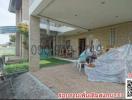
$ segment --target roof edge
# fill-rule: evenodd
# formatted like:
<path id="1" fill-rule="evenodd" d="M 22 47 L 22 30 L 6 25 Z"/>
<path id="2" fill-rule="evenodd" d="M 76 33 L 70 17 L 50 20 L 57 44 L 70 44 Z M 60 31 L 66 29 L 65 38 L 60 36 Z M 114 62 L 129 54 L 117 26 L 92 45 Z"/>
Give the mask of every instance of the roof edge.
<path id="1" fill-rule="evenodd" d="M 22 0 L 10 0 L 8 11 L 14 13 L 16 13 L 16 10 L 20 10 L 20 9 L 22 5 Z"/>

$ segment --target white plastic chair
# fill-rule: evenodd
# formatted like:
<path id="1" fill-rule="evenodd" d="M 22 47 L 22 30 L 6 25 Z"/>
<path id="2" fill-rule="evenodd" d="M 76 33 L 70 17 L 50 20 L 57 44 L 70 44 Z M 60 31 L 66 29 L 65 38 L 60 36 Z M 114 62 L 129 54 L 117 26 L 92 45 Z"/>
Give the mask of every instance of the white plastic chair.
<path id="1" fill-rule="evenodd" d="M 82 64 L 86 64 L 85 63 L 81 63 L 78 59 L 76 62 L 76 68 L 80 70 L 78 71 L 81 72 L 82 68 Z"/>

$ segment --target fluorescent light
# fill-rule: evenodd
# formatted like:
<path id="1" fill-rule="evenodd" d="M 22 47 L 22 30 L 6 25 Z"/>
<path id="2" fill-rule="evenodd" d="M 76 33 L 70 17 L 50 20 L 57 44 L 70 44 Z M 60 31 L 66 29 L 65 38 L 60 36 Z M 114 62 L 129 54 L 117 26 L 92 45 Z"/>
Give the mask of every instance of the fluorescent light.
<path id="1" fill-rule="evenodd" d="M 52 31 L 56 31 L 62 33 L 63 33 L 75 30 L 76 29 L 72 27 L 62 26 L 58 27 L 51 25 L 50 26 L 50 30 Z M 41 29 L 47 29 L 47 24 L 41 23 L 40 26 Z"/>
<path id="2" fill-rule="evenodd" d="M 66 32 L 75 30 L 76 29 L 72 27 L 62 26 L 60 28 L 59 26 L 59 31 L 63 33 Z"/>

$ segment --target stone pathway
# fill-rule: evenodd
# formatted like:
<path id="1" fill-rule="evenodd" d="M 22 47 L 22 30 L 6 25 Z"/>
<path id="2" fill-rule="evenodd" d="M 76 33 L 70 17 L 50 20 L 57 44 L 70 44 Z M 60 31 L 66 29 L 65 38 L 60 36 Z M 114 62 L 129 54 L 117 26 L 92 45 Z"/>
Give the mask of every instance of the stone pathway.
<path id="1" fill-rule="evenodd" d="M 66 65 L 61 65 L 53 67 L 44 68 L 40 70 L 37 72 L 33 73 L 34 77 L 35 76 L 42 82 L 46 85 L 54 92 L 57 94 L 62 92 L 65 93 L 71 93 L 84 92 L 84 91 L 88 92 L 105 93 L 124 93 L 125 91 L 125 85 L 123 84 L 112 83 L 104 82 L 92 82 L 88 81 L 87 77 L 84 73 L 80 73 L 74 65 L 75 64 L 64 64 Z"/>

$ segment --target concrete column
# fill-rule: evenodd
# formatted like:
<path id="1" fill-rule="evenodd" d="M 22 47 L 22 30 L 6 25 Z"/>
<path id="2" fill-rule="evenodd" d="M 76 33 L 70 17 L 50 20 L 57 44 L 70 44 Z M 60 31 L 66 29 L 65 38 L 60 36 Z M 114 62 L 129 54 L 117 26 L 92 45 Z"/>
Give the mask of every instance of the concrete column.
<path id="1" fill-rule="evenodd" d="M 23 43 L 24 41 L 24 36 L 22 34 L 22 55 L 21 55 L 23 59 L 28 59 L 28 55 L 29 57 L 28 52 L 29 52 L 28 49 L 25 48 Z"/>
<path id="2" fill-rule="evenodd" d="M 21 36 L 20 38 L 20 33 L 16 33 L 16 56 L 21 56 L 21 52 L 20 48 L 21 49 L 20 45 L 21 41 L 20 43 L 21 38 L 20 40 Z"/>
<path id="3" fill-rule="evenodd" d="M 53 38 L 53 56 L 57 56 L 55 54 L 56 51 L 54 50 L 56 49 L 55 46 L 55 35 Z"/>
<path id="4" fill-rule="evenodd" d="M 21 18 L 22 16 L 22 21 L 20 22 L 26 22 L 28 25 L 29 19 L 29 1 L 31 0 L 22 0 L 22 9 L 21 7 L 22 11 L 22 15 Z M 23 44 L 22 42 L 22 46 L 21 50 L 22 48 L 22 58 L 27 59 L 28 59 L 28 55 L 29 57 L 28 53 L 28 49 L 25 49 L 24 45 Z M 22 36 L 22 41 L 23 43 L 24 39 L 24 36 Z"/>
<path id="5" fill-rule="evenodd" d="M 21 56 L 21 45 L 22 43 L 21 38 L 21 34 L 20 33 L 16 33 L 16 56 Z M 16 10 L 16 25 L 18 25 L 21 21 L 21 10 Z"/>
<path id="6" fill-rule="evenodd" d="M 30 68 L 29 66 L 30 71 L 34 72 L 35 71 L 39 70 L 39 65 L 40 57 L 38 53 L 38 51 L 39 53 L 38 48 L 40 44 L 40 19 L 36 17 L 32 16 L 30 16 L 30 20 L 29 31 L 29 64 Z"/>

